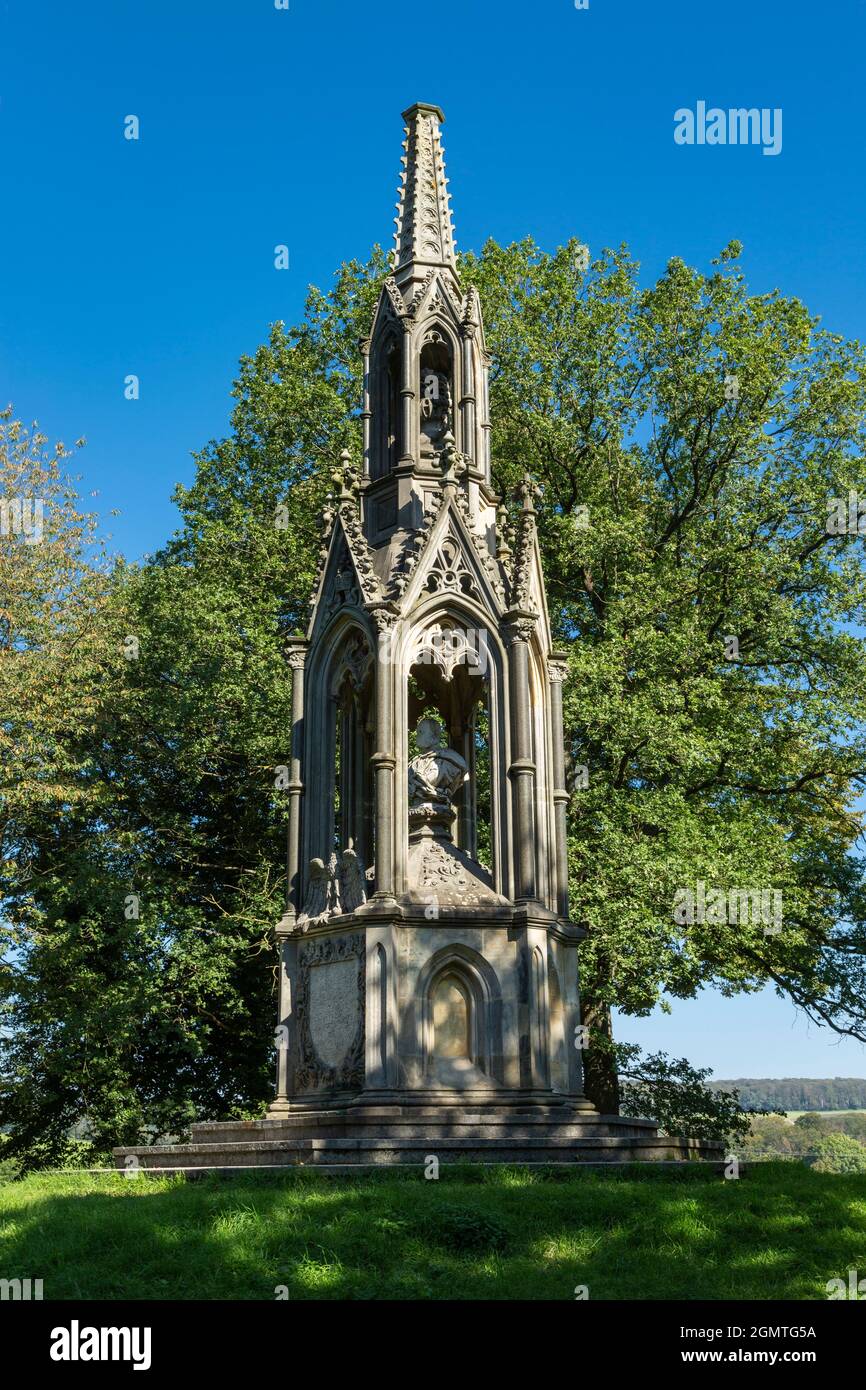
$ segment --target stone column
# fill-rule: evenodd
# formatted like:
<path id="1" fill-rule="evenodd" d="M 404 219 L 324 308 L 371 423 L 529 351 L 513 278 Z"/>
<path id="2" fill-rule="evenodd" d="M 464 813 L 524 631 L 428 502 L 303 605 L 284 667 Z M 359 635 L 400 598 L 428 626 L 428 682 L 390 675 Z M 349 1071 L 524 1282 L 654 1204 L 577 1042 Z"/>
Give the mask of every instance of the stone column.
<path id="1" fill-rule="evenodd" d="M 533 756 L 529 675 L 529 640 L 535 628 L 536 615 L 523 611 L 512 611 L 507 617 L 506 638 L 509 648 L 509 663 L 512 741 L 512 759 L 508 772 L 512 783 L 513 831 L 515 845 L 516 901 L 534 901 L 537 895 L 535 854 L 536 844 L 535 805 L 535 778 L 536 768 Z"/>
<path id="2" fill-rule="evenodd" d="M 464 330 L 462 345 L 463 373 L 463 393 L 461 401 L 462 435 L 460 448 L 473 466 L 477 463 L 477 446 L 475 434 L 476 418 L 476 403 L 473 350 L 474 342 L 474 329 L 470 324 Z"/>
<path id="3" fill-rule="evenodd" d="M 304 668 L 306 653 L 306 640 L 291 636 L 288 640 L 288 660 L 292 673 L 292 718 L 288 791 L 289 799 L 287 842 L 287 902 L 285 912 L 277 928 L 277 940 L 280 956 L 278 1018 L 275 1037 L 277 1054 L 276 1096 L 270 1111 L 288 1109 L 293 1019 L 292 984 L 292 963 L 296 954 L 296 945 L 291 938 L 301 906 L 303 888 L 299 873 L 300 833 L 300 804 L 303 788 L 301 777 L 301 754 L 304 708 Z"/>
<path id="4" fill-rule="evenodd" d="M 564 1014 L 566 1051 L 568 1059 L 568 1082 L 571 1095 L 583 1097 L 583 1062 L 579 1031 L 581 1020 L 578 969 L 578 951 L 576 945 L 562 945 L 559 949 L 559 976 Z"/>
<path id="5" fill-rule="evenodd" d="M 363 356 L 363 406 L 361 415 L 363 435 L 363 473 L 365 477 L 369 477 L 371 473 L 371 423 L 372 417 L 370 383 L 370 340 L 363 340 L 360 345 Z"/>
<path id="6" fill-rule="evenodd" d="M 553 796 L 555 821 L 555 877 L 557 912 L 559 916 L 568 919 L 570 910 L 569 901 L 568 850 L 567 843 L 567 808 L 569 797 L 565 784 L 565 767 L 563 733 L 562 684 L 567 676 L 567 654 L 554 652 L 548 660 L 548 673 L 550 685 L 553 769 Z"/>
<path id="7" fill-rule="evenodd" d="M 462 754 L 467 764 L 469 775 L 461 790 L 461 802 L 460 811 L 461 827 L 460 846 L 473 858 L 477 858 L 477 800 L 475 730 L 475 717 L 473 713 L 464 729 Z"/>
<path id="8" fill-rule="evenodd" d="M 550 1088 L 550 1018 L 547 964 L 548 940 L 546 930 L 528 929 L 527 934 L 527 946 L 529 953 L 529 989 L 532 1086 L 546 1089 Z"/>
<path id="9" fill-rule="evenodd" d="M 302 904 L 303 885 L 301 879 L 299 860 L 300 846 L 300 809 L 303 786 L 301 778 L 301 751 L 304 711 L 304 667 L 306 655 L 306 639 L 291 637 L 288 643 L 288 659 L 292 672 L 292 717 L 290 773 L 288 786 L 289 804 L 287 846 L 287 905 L 285 917 L 289 926 L 293 926 Z"/>
<path id="10" fill-rule="evenodd" d="M 480 408 L 482 457 L 476 462 L 483 470 L 486 480 L 490 483 L 490 442 L 492 428 L 489 417 L 489 368 L 491 359 L 489 354 L 485 354 L 481 359 L 481 372 L 479 384 L 480 390 Z"/>
<path id="11" fill-rule="evenodd" d="M 517 1035 L 519 1066 L 519 1085 L 525 1091 L 549 1090 L 550 1086 L 550 1045 L 549 1000 L 546 963 L 548 945 L 546 929 L 537 927 L 522 927 L 514 935 L 517 953 Z"/>
<path id="12" fill-rule="evenodd" d="M 374 614 L 378 634 L 375 691 L 375 751 L 371 759 L 375 780 L 375 899 L 390 900 L 394 898 L 394 837 L 395 825 L 394 778 L 396 762 L 394 751 L 393 681 L 395 628 L 389 615 L 379 611 Z"/>
<path id="13" fill-rule="evenodd" d="M 407 329 L 403 336 L 401 399 L 402 449 L 399 461 L 404 464 L 413 464 L 415 460 L 416 442 L 415 404 L 416 400 L 416 374 L 419 359 L 412 350 L 412 338 Z"/>

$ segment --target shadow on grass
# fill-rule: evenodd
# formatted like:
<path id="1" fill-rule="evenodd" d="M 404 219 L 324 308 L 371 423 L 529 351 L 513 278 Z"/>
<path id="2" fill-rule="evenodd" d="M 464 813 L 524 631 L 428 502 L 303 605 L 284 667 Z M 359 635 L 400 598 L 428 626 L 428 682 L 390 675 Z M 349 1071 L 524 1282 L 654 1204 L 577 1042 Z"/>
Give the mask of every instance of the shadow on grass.
<path id="1" fill-rule="evenodd" d="M 590 1299 L 805 1299 L 826 1297 L 826 1283 L 852 1266 L 866 1272 L 866 1179 L 815 1174 L 797 1164 L 765 1164 L 732 1182 L 687 1164 L 676 1170 L 598 1170 L 443 1169 L 439 1182 L 425 1181 L 419 1172 L 340 1176 L 298 1172 L 195 1179 L 38 1175 L 0 1187 L 0 1278 L 42 1278 L 46 1299 L 270 1299 L 378 1299 L 573 1299 L 577 1286 L 588 1286 Z"/>

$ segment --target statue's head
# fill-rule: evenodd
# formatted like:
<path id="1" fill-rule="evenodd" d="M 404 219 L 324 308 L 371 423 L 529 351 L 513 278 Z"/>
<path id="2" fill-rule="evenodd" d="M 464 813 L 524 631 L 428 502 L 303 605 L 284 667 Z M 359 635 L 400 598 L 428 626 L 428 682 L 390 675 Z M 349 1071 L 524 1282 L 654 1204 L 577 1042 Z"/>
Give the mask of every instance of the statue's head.
<path id="1" fill-rule="evenodd" d="M 424 752 L 443 747 L 445 742 L 443 728 L 437 720 L 430 718 L 424 718 L 419 722 L 416 733 L 416 742 L 420 751 Z"/>

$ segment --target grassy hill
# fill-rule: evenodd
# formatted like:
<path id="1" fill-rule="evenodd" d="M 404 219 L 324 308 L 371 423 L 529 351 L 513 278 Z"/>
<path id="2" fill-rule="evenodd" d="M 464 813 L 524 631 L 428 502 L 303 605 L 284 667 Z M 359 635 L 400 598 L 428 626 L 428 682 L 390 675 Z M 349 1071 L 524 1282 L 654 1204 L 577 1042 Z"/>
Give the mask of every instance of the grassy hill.
<path id="1" fill-rule="evenodd" d="M 437 1183 L 415 1174 L 388 1173 L 347 1177 L 304 1173 L 198 1179 L 43 1174 L 0 1185 L 0 1278 L 43 1278 L 45 1299 L 274 1299 L 279 1285 L 291 1299 L 574 1299 L 576 1286 L 588 1285 L 590 1299 L 825 1299 L 827 1280 L 866 1266 L 866 1179 L 814 1173 L 798 1164 L 765 1163 L 730 1181 L 690 1164 L 680 1169 L 524 1171 L 514 1169 L 447 1171 Z"/>

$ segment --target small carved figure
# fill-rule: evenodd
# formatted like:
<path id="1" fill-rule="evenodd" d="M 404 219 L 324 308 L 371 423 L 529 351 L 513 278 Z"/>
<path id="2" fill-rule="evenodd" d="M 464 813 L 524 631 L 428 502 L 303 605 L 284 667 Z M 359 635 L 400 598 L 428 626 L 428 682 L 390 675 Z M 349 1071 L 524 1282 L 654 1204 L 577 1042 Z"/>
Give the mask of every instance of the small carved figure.
<path id="1" fill-rule="evenodd" d="M 298 920 L 298 926 L 304 929 L 328 917 L 330 892 L 330 871 L 321 858 L 315 857 L 310 860 L 308 868 L 308 885 L 303 905 Z"/>
<path id="2" fill-rule="evenodd" d="M 329 884 L 328 907 L 328 916 L 339 915 L 342 910 L 341 901 L 339 872 L 337 855 L 334 851 L 330 857 L 328 868 Z"/>
<path id="3" fill-rule="evenodd" d="M 364 868 L 356 852 L 351 845 L 342 853 L 339 872 L 339 882 L 341 909 L 344 913 L 354 912 L 366 902 L 366 877 Z"/>
<path id="4" fill-rule="evenodd" d="M 315 857 L 310 860 L 308 870 L 308 884 L 303 906 L 298 918 L 298 926 L 302 931 L 341 912 L 341 899 L 337 855 L 333 852 L 327 866 L 321 858 Z"/>
<path id="5" fill-rule="evenodd" d="M 451 416 L 452 402 L 449 378 L 445 372 L 437 371 L 431 368 L 426 368 L 422 375 L 421 409 L 422 433 L 429 445 L 437 446 L 451 430 Z"/>

